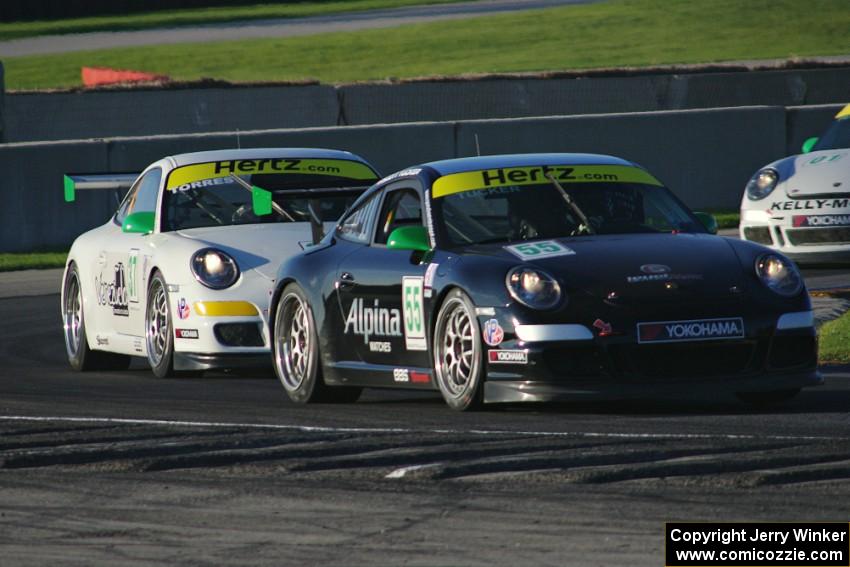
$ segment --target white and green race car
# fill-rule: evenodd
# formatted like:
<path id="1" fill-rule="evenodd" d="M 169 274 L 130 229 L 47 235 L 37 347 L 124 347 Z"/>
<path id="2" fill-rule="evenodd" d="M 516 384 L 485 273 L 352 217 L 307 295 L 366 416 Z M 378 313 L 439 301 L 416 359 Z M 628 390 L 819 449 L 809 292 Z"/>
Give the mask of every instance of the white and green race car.
<path id="1" fill-rule="evenodd" d="M 61 293 L 61 311 L 67 355 L 72 367 L 79 370 L 127 369 L 133 356 L 146 357 L 156 376 L 259 364 L 270 366 L 267 307 L 279 263 L 317 240 L 359 194 L 380 177 L 360 156 L 336 150 L 275 148 L 209 151 L 166 157 L 148 166 L 140 175 L 69 175 L 65 177 L 65 200 L 74 201 L 77 189 L 129 189 L 114 215 L 106 224 L 80 235 L 72 245 L 66 264 Z"/>
<path id="2" fill-rule="evenodd" d="M 778 160 L 758 170 L 748 182 L 741 204 L 740 234 L 742 238 L 771 247 L 801 263 L 825 263 L 850 261 L 850 103 L 837 114 L 834 121 L 820 138 L 809 138 L 802 147 L 803 153 Z"/>

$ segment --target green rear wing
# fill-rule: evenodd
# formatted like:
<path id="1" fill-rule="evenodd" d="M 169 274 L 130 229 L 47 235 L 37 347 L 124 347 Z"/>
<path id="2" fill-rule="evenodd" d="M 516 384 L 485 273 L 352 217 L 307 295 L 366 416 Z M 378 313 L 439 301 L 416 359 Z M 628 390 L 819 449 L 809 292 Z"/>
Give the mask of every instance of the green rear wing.
<path id="1" fill-rule="evenodd" d="M 116 192 L 116 197 L 119 197 L 118 192 L 122 191 L 126 192 L 138 177 L 140 173 L 110 173 L 106 174 L 68 174 L 64 175 L 64 197 L 66 202 L 74 202 L 76 198 L 76 191 L 81 190 L 112 190 Z"/>

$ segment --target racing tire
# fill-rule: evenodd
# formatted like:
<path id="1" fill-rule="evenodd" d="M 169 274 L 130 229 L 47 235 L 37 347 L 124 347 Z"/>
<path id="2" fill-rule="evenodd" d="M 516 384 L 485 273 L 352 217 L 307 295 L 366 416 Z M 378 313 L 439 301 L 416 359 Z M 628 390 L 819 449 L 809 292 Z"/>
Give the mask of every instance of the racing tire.
<path id="1" fill-rule="evenodd" d="M 173 368 L 174 356 L 174 339 L 167 287 L 164 279 L 159 271 L 155 271 L 148 287 L 147 304 L 145 312 L 145 331 L 147 358 L 152 371 L 156 377 L 161 378 L 173 377 L 177 375 Z"/>
<path id="2" fill-rule="evenodd" d="M 484 368 L 482 338 L 473 303 L 466 294 L 459 290 L 453 290 L 447 296 L 440 308 L 435 324 L 433 346 L 435 375 L 437 384 L 447 405 L 454 410 L 463 411 L 479 409 L 483 403 Z"/>
<path id="3" fill-rule="evenodd" d="M 739 392 L 735 394 L 740 400 L 748 404 L 757 406 L 762 405 L 767 405 L 780 403 L 791 399 L 797 396 L 801 391 L 800 387 L 788 389 L 762 392 Z"/>
<path id="4" fill-rule="evenodd" d="M 293 402 L 302 404 L 323 402 L 330 403 L 348 403 L 355 402 L 362 392 L 362 388 L 345 386 L 329 386 L 324 383 L 319 354 L 318 335 L 311 307 L 305 293 L 299 285 L 292 283 L 285 288 L 277 305 L 272 344 L 272 354 L 275 371 L 288 396 Z"/>
<path id="5" fill-rule="evenodd" d="M 79 371 L 112 370 L 125 370 L 129 368 L 131 361 L 131 356 L 92 349 L 88 346 L 86 333 L 82 294 L 79 274 L 76 264 L 72 262 L 67 270 L 62 292 L 62 306 L 63 332 L 67 356 L 71 367 Z"/>

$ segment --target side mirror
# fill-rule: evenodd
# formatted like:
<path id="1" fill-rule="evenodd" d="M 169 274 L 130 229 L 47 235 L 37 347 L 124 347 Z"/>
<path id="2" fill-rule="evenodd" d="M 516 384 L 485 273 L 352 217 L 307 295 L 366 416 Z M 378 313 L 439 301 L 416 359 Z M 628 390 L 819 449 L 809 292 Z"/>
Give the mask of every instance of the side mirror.
<path id="1" fill-rule="evenodd" d="M 817 137 L 811 137 L 806 139 L 803 144 L 801 149 L 803 154 L 809 153 L 818 141 L 820 139 Z"/>
<path id="2" fill-rule="evenodd" d="M 151 212 L 137 212 L 129 215 L 125 218 L 122 224 L 122 232 L 127 233 L 148 234 L 153 232 L 155 220 L 155 213 Z"/>
<path id="3" fill-rule="evenodd" d="M 406 250 L 426 252 L 430 250 L 430 246 L 427 232 L 424 226 L 418 225 L 414 226 L 405 226 L 394 229 L 388 239 L 387 248 L 395 250 Z"/>
<path id="4" fill-rule="evenodd" d="M 65 202 L 75 202 L 75 183 L 73 179 L 68 175 L 64 175 L 63 178 L 64 192 L 64 196 Z"/>
<path id="5" fill-rule="evenodd" d="M 696 217 L 707 230 L 711 234 L 717 234 L 718 230 L 718 224 L 716 218 L 712 215 L 708 213 L 702 212 L 693 212 Z"/>
<path id="6" fill-rule="evenodd" d="M 251 186 L 252 200 L 252 204 L 253 214 L 257 216 L 266 216 L 272 214 L 272 193 L 256 186 Z"/>

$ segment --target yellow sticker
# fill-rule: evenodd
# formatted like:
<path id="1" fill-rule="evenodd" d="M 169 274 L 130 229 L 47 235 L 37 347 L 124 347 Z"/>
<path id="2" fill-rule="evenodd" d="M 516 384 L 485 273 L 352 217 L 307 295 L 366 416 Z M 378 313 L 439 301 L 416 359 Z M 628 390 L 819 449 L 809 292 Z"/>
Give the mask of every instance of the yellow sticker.
<path id="1" fill-rule="evenodd" d="M 211 316 L 215 317 L 224 316 L 251 316 L 258 315 L 257 309 L 253 304 L 243 301 L 199 301 L 194 304 L 196 313 L 201 316 Z"/>
<path id="2" fill-rule="evenodd" d="M 376 180 L 376 175 L 369 167 L 361 163 L 347 160 L 288 158 L 265 158 L 261 159 L 250 159 L 228 160 L 189 165 L 177 168 L 168 176 L 167 189 L 175 190 L 185 185 L 187 190 L 192 182 L 227 177 L 233 174 L 239 175 L 252 174 L 296 174 L 323 175 L 362 180 Z"/>
<path id="3" fill-rule="evenodd" d="M 436 180 L 433 185 L 432 194 L 433 198 L 438 198 L 461 192 L 495 187 L 548 184 L 548 173 L 561 184 L 574 183 L 614 182 L 625 183 L 638 183 L 661 186 L 662 184 L 645 170 L 633 166 L 611 165 L 549 165 L 547 166 L 515 167 L 473 171 L 446 175 Z"/>
<path id="4" fill-rule="evenodd" d="M 836 119 L 845 117 L 850 116 L 850 104 L 848 104 L 838 112 L 838 113 L 835 117 Z"/>

